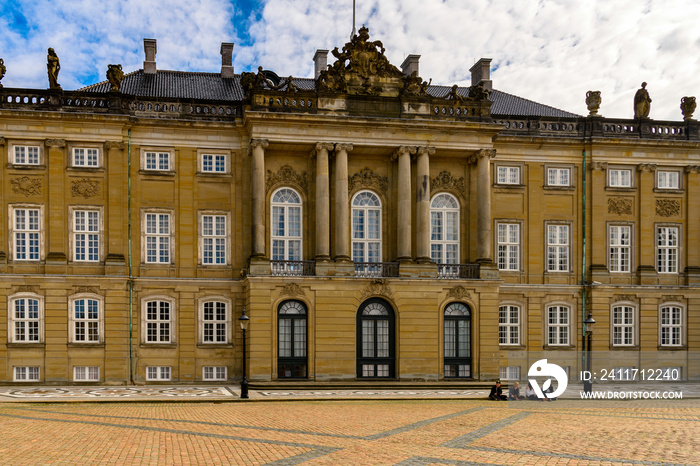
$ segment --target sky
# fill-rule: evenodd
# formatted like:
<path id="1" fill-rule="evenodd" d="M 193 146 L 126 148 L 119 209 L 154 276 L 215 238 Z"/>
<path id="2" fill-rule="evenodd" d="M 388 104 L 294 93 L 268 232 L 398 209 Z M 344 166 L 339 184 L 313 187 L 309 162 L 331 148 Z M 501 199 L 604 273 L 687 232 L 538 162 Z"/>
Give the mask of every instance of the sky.
<path id="1" fill-rule="evenodd" d="M 601 115 L 613 118 L 633 118 L 633 96 L 643 80 L 652 98 L 651 119 L 681 121 L 680 98 L 700 94 L 700 0 L 356 0 L 356 25 L 369 27 L 372 40 L 382 40 L 390 62 L 399 67 L 408 54 L 420 54 L 420 76 L 442 85 L 470 85 L 469 68 L 481 57 L 491 58 L 493 88 L 582 115 L 587 114 L 585 95 L 588 90 L 602 91 Z M 220 42 L 234 42 L 234 72 L 255 70 L 260 65 L 282 76 L 312 77 L 314 50 L 342 48 L 352 32 L 353 0 L 229 0 L 0 0 L 0 55 L 8 69 L 1 83 L 6 87 L 47 88 L 46 49 L 53 46 L 62 63 L 58 81 L 67 91 L 105 80 L 107 64 L 120 63 L 126 73 L 143 68 L 143 38 L 157 39 L 157 69 L 219 72 L 221 65 Z"/>

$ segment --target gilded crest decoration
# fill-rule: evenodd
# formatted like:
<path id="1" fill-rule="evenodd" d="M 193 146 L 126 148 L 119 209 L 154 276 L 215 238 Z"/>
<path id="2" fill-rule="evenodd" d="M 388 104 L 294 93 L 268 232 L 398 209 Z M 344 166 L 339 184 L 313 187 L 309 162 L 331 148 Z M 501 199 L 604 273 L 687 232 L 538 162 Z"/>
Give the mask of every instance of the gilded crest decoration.
<path id="1" fill-rule="evenodd" d="M 356 188 L 359 187 L 372 188 L 382 192 L 382 193 L 386 193 L 388 188 L 388 177 L 378 176 L 370 168 L 366 167 L 364 169 L 350 177 L 348 187 L 350 193 Z"/>
<path id="2" fill-rule="evenodd" d="M 608 199 L 608 213 L 619 215 L 625 215 L 632 214 L 632 199 L 627 197 L 612 197 Z"/>
<path id="3" fill-rule="evenodd" d="M 42 193 L 42 182 L 41 178 L 35 177 L 24 176 L 20 177 L 11 179 L 12 191 L 15 194 L 21 194 L 28 197 L 28 196 L 41 195 Z"/>
<path id="4" fill-rule="evenodd" d="M 442 171 L 435 177 L 431 178 L 430 185 L 431 193 L 441 189 L 453 190 L 459 194 L 464 200 L 466 189 L 464 177 L 454 178 L 450 172 L 446 171 Z"/>
<path id="5" fill-rule="evenodd" d="M 79 197 L 88 198 L 97 196 L 101 194 L 101 189 L 99 181 L 86 178 L 72 181 L 72 188 L 71 188 L 73 197 Z"/>
<path id="6" fill-rule="evenodd" d="M 290 165 L 283 165 L 276 173 L 269 170 L 267 170 L 266 190 L 268 191 L 277 184 L 295 184 L 305 192 L 307 192 L 308 184 L 306 172 L 303 172 L 300 176 Z"/>
<path id="7" fill-rule="evenodd" d="M 679 200 L 671 199 L 656 199 L 656 214 L 662 217 L 671 217 L 680 215 L 681 204 Z"/>
<path id="8" fill-rule="evenodd" d="M 463 286 L 461 284 L 450 289 L 447 294 L 447 298 L 464 299 L 473 299 L 470 291 Z"/>
<path id="9" fill-rule="evenodd" d="M 393 294 L 393 292 L 384 279 L 377 279 L 372 281 L 361 291 L 361 297 L 363 300 L 373 296 L 382 296 L 390 298 Z"/>
<path id="10" fill-rule="evenodd" d="M 282 289 L 280 295 L 283 296 L 304 296 L 305 294 L 301 287 L 296 283 L 292 282 L 285 285 Z"/>

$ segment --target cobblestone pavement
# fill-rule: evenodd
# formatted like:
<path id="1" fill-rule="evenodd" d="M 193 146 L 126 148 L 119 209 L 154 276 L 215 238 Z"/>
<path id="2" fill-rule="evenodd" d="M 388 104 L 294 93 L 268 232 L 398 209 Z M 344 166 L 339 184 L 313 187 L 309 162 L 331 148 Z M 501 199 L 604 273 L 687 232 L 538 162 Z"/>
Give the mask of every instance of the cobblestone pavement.
<path id="1" fill-rule="evenodd" d="M 217 401 L 191 402 L 89 403 L 0 403 L 0 464 L 135 464 L 348 465 L 537 465 L 615 465 L 628 464 L 649 465 L 700 464 L 700 404 L 697 400 L 601 402 L 573 401 L 509 403 L 471 399 L 451 400 L 345 400 L 327 401 L 305 400 L 228 403 Z"/>

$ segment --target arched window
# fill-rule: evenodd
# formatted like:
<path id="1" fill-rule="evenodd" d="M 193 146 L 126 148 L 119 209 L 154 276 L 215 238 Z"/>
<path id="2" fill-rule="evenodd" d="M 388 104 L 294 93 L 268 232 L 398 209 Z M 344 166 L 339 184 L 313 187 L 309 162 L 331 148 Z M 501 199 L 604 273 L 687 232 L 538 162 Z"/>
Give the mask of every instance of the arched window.
<path id="1" fill-rule="evenodd" d="M 563 305 L 551 305 L 547 307 L 547 344 L 551 346 L 565 346 L 570 344 L 570 307 Z"/>
<path id="2" fill-rule="evenodd" d="M 12 343 L 39 343 L 43 342 L 43 320 L 44 322 L 43 298 L 37 295 L 22 294 L 10 297 L 9 324 L 10 326 L 9 339 Z"/>
<path id="3" fill-rule="evenodd" d="M 613 346 L 634 346 L 636 341 L 636 308 L 631 305 L 625 304 L 617 304 L 612 307 L 612 342 Z"/>
<path id="4" fill-rule="evenodd" d="M 357 315 L 357 378 L 393 378 L 395 373 L 394 326 L 394 314 L 392 309 L 384 300 L 373 298 L 362 304 Z"/>
<path id="5" fill-rule="evenodd" d="M 69 329 L 70 335 L 69 335 L 71 343 L 99 343 L 103 341 L 102 335 L 103 331 L 103 321 L 102 298 L 94 295 L 84 295 L 71 298 L 70 315 L 71 328 Z"/>
<path id="6" fill-rule="evenodd" d="M 307 314 L 306 307 L 302 302 L 289 300 L 281 303 L 278 309 L 278 378 L 307 378 Z"/>
<path id="7" fill-rule="evenodd" d="M 369 191 L 361 191 L 354 196 L 352 202 L 352 260 L 355 262 L 381 262 L 382 253 L 381 216 L 382 214 L 381 203 L 377 195 Z"/>
<path id="8" fill-rule="evenodd" d="M 431 260 L 439 264 L 458 264 L 460 256 L 459 229 L 459 203 L 455 197 L 446 193 L 442 193 L 434 196 L 431 202 Z"/>
<path id="9" fill-rule="evenodd" d="M 272 195 L 271 207 L 272 260 L 287 261 L 298 261 L 302 260 L 302 203 L 300 195 L 294 190 L 290 188 L 280 188 Z"/>
<path id="10" fill-rule="evenodd" d="M 683 308 L 676 304 L 664 304 L 660 309 L 660 346 L 673 346 L 678 347 L 684 345 L 683 312 Z"/>
<path id="11" fill-rule="evenodd" d="M 445 308 L 444 315 L 444 376 L 447 378 L 471 378 L 471 314 L 468 306 L 462 303 L 451 303 Z"/>

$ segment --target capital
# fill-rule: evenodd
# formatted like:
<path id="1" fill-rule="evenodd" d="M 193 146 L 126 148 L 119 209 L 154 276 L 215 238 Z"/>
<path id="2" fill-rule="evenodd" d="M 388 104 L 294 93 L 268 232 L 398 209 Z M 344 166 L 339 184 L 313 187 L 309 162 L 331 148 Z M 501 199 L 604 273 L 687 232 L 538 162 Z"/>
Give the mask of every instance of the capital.
<path id="1" fill-rule="evenodd" d="M 480 149 L 482 150 L 478 150 L 475 154 L 476 159 L 480 159 L 484 157 L 492 158 L 496 156 L 496 150 L 494 149 Z"/>
<path id="2" fill-rule="evenodd" d="M 637 168 L 639 172 L 655 172 L 657 168 L 657 164 L 653 163 L 649 163 L 645 164 L 638 164 Z"/>
<path id="3" fill-rule="evenodd" d="M 46 139 L 44 144 L 48 147 L 52 147 L 63 148 L 67 145 L 65 139 Z"/>
<path id="4" fill-rule="evenodd" d="M 335 151 L 340 151 L 351 152 L 353 149 L 353 144 L 351 143 L 339 143 L 335 144 Z"/>
<path id="5" fill-rule="evenodd" d="M 315 147 L 315 150 L 312 150 L 312 155 L 316 155 L 316 153 L 323 151 L 329 151 L 327 152 L 333 151 L 334 147 L 334 143 L 322 142 L 318 142 Z"/>
<path id="6" fill-rule="evenodd" d="M 590 169 L 593 171 L 597 170 L 601 170 L 603 171 L 607 169 L 608 162 L 591 162 L 590 165 Z"/>
<path id="7" fill-rule="evenodd" d="M 4 137 L 0 137 L 0 146 L 4 146 L 6 143 L 6 139 Z"/>
<path id="8" fill-rule="evenodd" d="M 424 155 L 428 155 L 428 156 L 436 154 L 435 153 L 435 148 L 433 147 L 424 146 L 421 146 L 417 147 L 417 155 L 419 156 Z"/>
<path id="9" fill-rule="evenodd" d="M 700 173 L 700 165 L 689 165 L 685 167 L 685 172 L 688 173 Z"/>
<path id="10" fill-rule="evenodd" d="M 124 142 L 122 141 L 105 141 L 104 146 L 105 150 L 116 149 L 123 150 L 126 146 Z"/>
<path id="11" fill-rule="evenodd" d="M 397 160 L 400 156 L 405 155 L 409 155 L 409 156 L 416 153 L 416 147 L 412 146 L 400 146 L 392 153 L 391 160 Z"/>
<path id="12" fill-rule="evenodd" d="M 251 139 L 249 145 L 249 147 L 251 151 L 257 147 L 261 147 L 262 149 L 266 149 L 269 145 L 269 141 L 266 139 Z"/>

